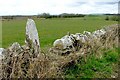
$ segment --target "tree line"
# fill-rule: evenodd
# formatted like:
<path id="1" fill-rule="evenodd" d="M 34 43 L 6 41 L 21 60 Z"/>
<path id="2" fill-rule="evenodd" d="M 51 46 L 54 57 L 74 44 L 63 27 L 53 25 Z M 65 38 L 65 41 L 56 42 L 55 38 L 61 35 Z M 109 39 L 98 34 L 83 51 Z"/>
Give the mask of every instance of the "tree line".
<path id="1" fill-rule="evenodd" d="M 2 16 L 3 19 L 9 19 L 10 21 L 10 19 L 23 18 L 43 18 L 47 19 L 52 18 L 67 18 L 80 17 L 84 17 L 86 15 L 82 14 L 74 14 L 64 13 L 57 15 L 52 15 L 48 13 L 43 13 L 36 15 L 32 15 L 26 16 L 28 15 L 24 16 L 26 15 L 12 15 L 6 16 Z"/>
<path id="2" fill-rule="evenodd" d="M 21 19 L 34 18 L 43 18 L 47 19 L 54 18 L 71 18 L 80 17 L 84 17 L 88 15 L 82 14 L 78 14 L 70 13 L 72 14 L 68 13 L 64 13 L 57 15 L 52 15 L 48 13 L 40 13 L 42 14 L 32 15 L 14 15 L 2 16 L 2 19 L 6 19 L 10 20 L 15 19 Z M 116 21 L 120 20 L 119 17 L 120 19 L 120 17 L 117 16 L 120 16 L 119 14 L 101 14 L 106 16 L 105 19 L 106 20 L 111 20 Z M 89 14 L 89 16 L 98 16 L 100 15 Z"/>
<path id="3" fill-rule="evenodd" d="M 47 18 L 45 19 L 50 18 L 67 18 L 80 17 L 84 17 L 86 15 L 82 14 L 74 14 L 64 13 L 57 15 L 51 15 L 48 13 L 41 13 L 43 14 L 39 14 L 38 13 L 37 18 Z"/>

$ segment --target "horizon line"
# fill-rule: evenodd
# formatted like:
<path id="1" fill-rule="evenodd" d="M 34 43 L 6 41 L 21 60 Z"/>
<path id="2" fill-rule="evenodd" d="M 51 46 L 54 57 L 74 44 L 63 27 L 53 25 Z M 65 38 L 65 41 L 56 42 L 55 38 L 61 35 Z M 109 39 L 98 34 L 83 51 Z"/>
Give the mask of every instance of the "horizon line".
<path id="1" fill-rule="evenodd" d="M 112 14 L 120 14 L 118 13 L 88 13 L 90 14 L 82 13 L 66 13 L 67 14 L 77 14 L 90 15 L 99 15 Z M 20 15 L 15 14 L 11 15 L 13 14 L 7 15 L 0 15 L 1 17 L 4 16 L 36 16 L 40 14 L 41 14 L 43 13 L 40 13 L 36 14 L 18 14 Z M 64 14 L 64 13 L 56 14 L 52 14 L 48 13 L 51 15 L 59 15 Z M 44 13 L 45 13 L 45 12 L 44 11 Z"/>

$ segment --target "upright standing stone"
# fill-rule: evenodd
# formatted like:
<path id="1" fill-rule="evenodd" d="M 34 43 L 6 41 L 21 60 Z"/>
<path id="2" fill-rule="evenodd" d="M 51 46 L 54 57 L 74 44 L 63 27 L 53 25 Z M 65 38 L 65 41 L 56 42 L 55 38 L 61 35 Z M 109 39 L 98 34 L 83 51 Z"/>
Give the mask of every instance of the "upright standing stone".
<path id="1" fill-rule="evenodd" d="M 29 48 L 34 50 L 34 53 L 38 53 L 40 50 L 40 45 L 39 41 L 38 32 L 36 28 L 36 26 L 34 20 L 30 19 L 27 20 L 26 29 L 26 43 Z"/>
<path id="2" fill-rule="evenodd" d="M 4 49 L 5 48 L 0 48 L 0 60 L 2 57 L 2 53 Z"/>

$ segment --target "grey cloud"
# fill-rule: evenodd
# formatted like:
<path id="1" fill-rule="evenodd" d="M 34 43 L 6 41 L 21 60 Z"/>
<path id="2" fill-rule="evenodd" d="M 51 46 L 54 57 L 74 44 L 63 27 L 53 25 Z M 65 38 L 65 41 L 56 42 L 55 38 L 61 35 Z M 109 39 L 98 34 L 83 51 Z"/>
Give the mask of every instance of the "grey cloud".
<path id="1" fill-rule="evenodd" d="M 111 5 L 118 4 L 118 2 L 96 2 L 97 5 Z"/>
<path id="2" fill-rule="evenodd" d="M 88 5 L 90 4 L 86 1 L 84 2 L 76 2 L 72 4 L 70 4 L 67 6 L 73 7 L 77 7 L 83 5 Z M 111 5 L 118 4 L 118 2 L 95 2 L 95 5 L 99 5 L 97 6 L 102 5 Z"/>

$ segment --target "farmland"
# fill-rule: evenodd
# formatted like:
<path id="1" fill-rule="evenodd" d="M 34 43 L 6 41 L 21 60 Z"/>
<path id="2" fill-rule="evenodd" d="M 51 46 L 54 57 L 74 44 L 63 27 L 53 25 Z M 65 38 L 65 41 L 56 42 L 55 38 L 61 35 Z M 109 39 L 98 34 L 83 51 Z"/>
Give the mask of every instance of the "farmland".
<path id="1" fill-rule="evenodd" d="M 41 47 L 43 48 L 47 46 L 51 47 L 54 40 L 55 40 L 62 37 L 68 33 L 66 32 L 75 33 L 79 33 L 79 32 L 81 33 L 86 30 L 91 32 L 95 30 L 100 29 L 100 28 L 108 25 L 115 24 L 118 22 L 116 21 L 106 21 L 104 16 L 98 16 L 92 17 L 94 16 L 90 17 L 92 16 L 87 16 L 83 18 L 61 18 L 45 19 L 34 19 L 37 27 L 40 39 Z M 2 47 L 6 48 L 6 47 L 10 46 L 13 42 L 19 42 L 22 46 L 24 43 L 25 37 L 25 33 L 26 21 L 27 21 L 26 19 L 22 19 L 18 20 L 12 19 L 14 20 L 6 20 L 2 21 Z"/>

